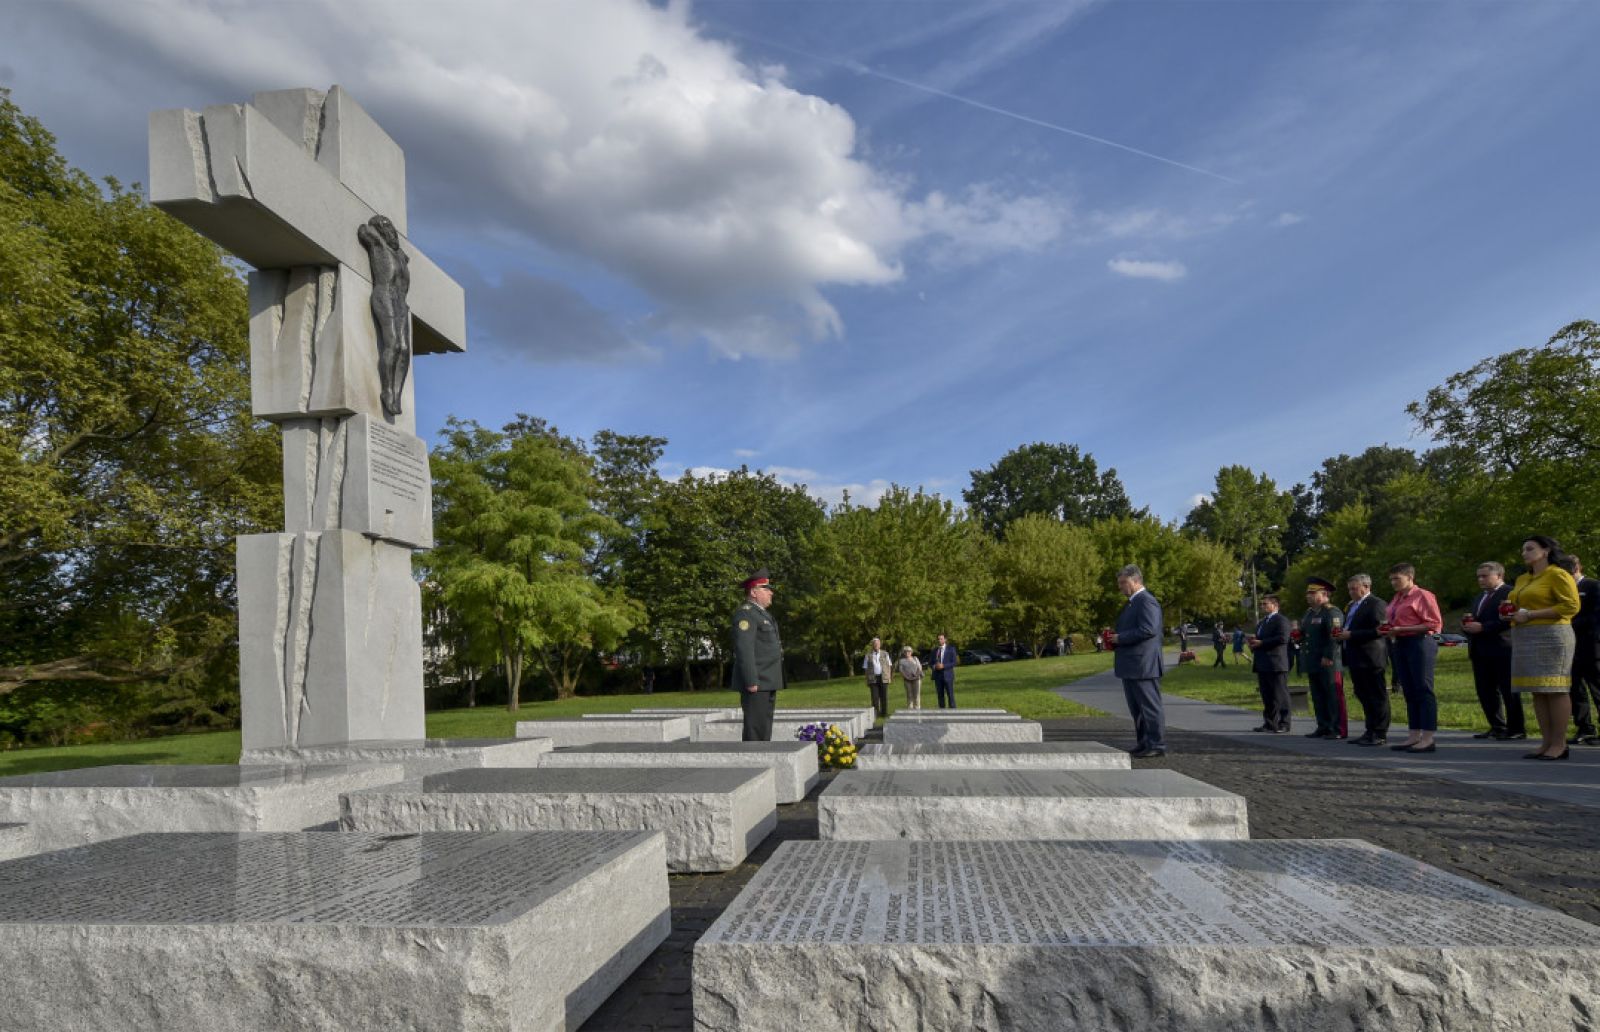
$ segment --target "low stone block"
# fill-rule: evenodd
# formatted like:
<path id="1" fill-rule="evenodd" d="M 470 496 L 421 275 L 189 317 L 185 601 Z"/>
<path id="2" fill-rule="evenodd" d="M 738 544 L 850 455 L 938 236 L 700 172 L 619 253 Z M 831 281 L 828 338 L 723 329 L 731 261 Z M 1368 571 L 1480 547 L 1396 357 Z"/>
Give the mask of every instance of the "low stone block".
<path id="1" fill-rule="evenodd" d="M 33 835 L 28 825 L 19 823 L 0 824 L 0 861 L 35 853 Z"/>
<path id="2" fill-rule="evenodd" d="M 577 1028 L 664 939 L 671 925 L 662 836 L 638 832 L 385 835 L 352 834 L 206 834 L 142 835 L 0 864 L 0 993 L 5 994 L 5 1027 L 40 1032 L 322 1032 L 390 1029 L 462 1032 L 562 1032 Z"/>
<path id="3" fill-rule="evenodd" d="M 398 781 L 405 775 L 399 764 L 354 766 L 116 765 L 0 778 L 0 821 L 28 823 L 37 850 L 56 850 L 144 832 L 298 831 L 331 825 L 339 819 L 341 793 Z"/>
<path id="4" fill-rule="evenodd" d="M 1131 769 L 1131 760 L 1127 751 L 1092 742 L 1057 742 L 1027 743 L 996 742 L 992 743 L 871 744 L 861 746 L 857 757 L 856 770 L 999 770 L 1036 769 L 1059 770 L 1100 769 Z"/>
<path id="5" fill-rule="evenodd" d="M 1081 771 L 849 771 L 841 773 L 818 799 L 818 826 L 821 839 L 1036 839 L 1040 840 L 1145 839 L 1232 839 L 1249 837 L 1245 798 L 1173 771 L 1156 769 Z"/>
<path id="6" fill-rule="evenodd" d="M 710 719 L 740 719 L 742 712 L 739 706 L 725 707 L 655 708 L 637 707 L 630 711 L 635 714 L 661 716 L 697 715 Z"/>
<path id="7" fill-rule="evenodd" d="M 470 831 L 542 829 L 585 830 L 648 829 L 665 833 L 667 866 L 675 872 L 729 871 L 776 828 L 775 775 L 766 767 L 667 768 L 626 768 L 460 770 L 344 795 L 341 829 L 371 832 Z"/>
<path id="8" fill-rule="evenodd" d="M 530 738 L 526 739 L 454 739 L 370 740 L 298 749 L 280 748 L 245 751 L 239 761 L 244 765 L 273 764 L 401 764 L 405 777 L 412 778 L 463 768 L 535 767 L 553 746 L 549 739 Z"/>
<path id="9" fill-rule="evenodd" d="M 886 722 L 882 730 L 883 741 L 888 744 L 1002 742 L 1029 742 L 1038 743 L 1043 741 L 1043 726 L 1037 721 L 998 718 L 994 719 L 928 720 L 906 720 Z"/>
<path id="10" fill-rule="evenodd" d="M 556 748 L 620 742 L 665 742 L 690 739 L 692 725 L 687 717 L 642 718 L 627 720 L 592 720 L 581 718 L 558 718 L 516 722 L 516 738 L 548 738 Z"/>
<path id="11" fill-rule="evenodd" d="M 848 718 L 807 717 L 803 718 L 775 718 L 772 725 L 772 741 L 796 741 L 801 728 L 819 723 L 837 725 L 853 739 L 860 738 L 865 732 L 858 731 L 854 721 Z M 694 730 L 691 740 L 703 742 L 736 742 L 742 740 L 743 728 L 742 720 L 707 720 Z"/>
<path id="12" fill-rule="evenodd" d="M 858 708 L 853 707 L 835 708 L 820 707 L 814 708 L 796 707 L 778 708 L 774 715 L 776 720 L 793 720 L 805 723 L 827 722 L 840 724 L 855 738 L 864 737 L 876 724 L 876 713 L 870 706 Z"/>
<path id="13" fill-rule="evenodd" d="M 690 742 L 590 745 L 546 753 L 540 757 L 539 765 L 547 767 L 710 767 L 714 766 L 769 767 L 775 776 L 776 800 L 780 805 L 803 800 L 820 777 L 816 746 L 807 742 Z"/>
<path id="14" fill-rule="evenodd" d="M 1364 842 L 1344 840 L 1266 840 L 1227 842 L 785 842 L 697 943 L 693 959 L 694 1013 L 698 1032 L 799 1027 L 793 1015 L 824 1014 L 832 1027 L 878 1032 L 912 1029 L 1005 1029 L 1011 1032 L 1058 1032 L 1063 1029 L 1187 1029 L 1191 1030 L 1518 1029 L 1565 1032 L 1592 1024 L 1592 989 L 1600 975 L 1600 929 Z"/>
<path id="15" fill-rule="evenodd" d="M 975 713 L 963 711 L 933 711 L 919 710 L 911 711 L 901 710 L 887 718 L 891 721 L 907 722 L 922 721 L 997 721 L 1020 720 L 1020 715 L 1007 713 Z"/>

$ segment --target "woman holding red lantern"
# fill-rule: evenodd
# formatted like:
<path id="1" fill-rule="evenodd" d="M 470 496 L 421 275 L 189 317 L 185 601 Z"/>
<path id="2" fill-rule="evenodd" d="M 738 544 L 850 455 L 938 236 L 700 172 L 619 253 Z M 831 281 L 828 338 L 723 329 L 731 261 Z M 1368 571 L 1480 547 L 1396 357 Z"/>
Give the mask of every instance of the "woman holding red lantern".
<path id="1" fill-rule="evenodd" d="M 1394 592 L 1388 607 L 1386 621 L 1378 630 L 1390 640 L 1392 661 L 1405 698 L 1408 718 L 1408 739 L 1390 749 L 1410 753 L 1431 753 L 1436 751 L 1434 737 L 1437 727 L 1437 701 L 1434 691 L 1434 671 L 1438 646 L 1433 636 L 1442 629 L 1442 617 L 1435 594 L 1415 584 L 1415 567 L 1409 563 L 1400 563 L 1389 569 L 1389 580 Z"/>
<path id="2" fill-rule="evenodd" d="M 1570 621 L 1580 610 L 1580 598 L 1574 578 L 1560 565 L 1565 557 L 1555 539 L 1534 534 L 1523 541 L 1522 556 L 1528 570 L 1518 577 L 1503 606 L 1512 609 L 1507 617 L 1512 626 L 1512 691 L 1531 694 L 1543 741 L 1540 748 L 1523 758 L 1540 760 L 1565 760 L 1568 756 L 1566 733 L 1571 711 L 1570 686 L 1575 640 Z"/>

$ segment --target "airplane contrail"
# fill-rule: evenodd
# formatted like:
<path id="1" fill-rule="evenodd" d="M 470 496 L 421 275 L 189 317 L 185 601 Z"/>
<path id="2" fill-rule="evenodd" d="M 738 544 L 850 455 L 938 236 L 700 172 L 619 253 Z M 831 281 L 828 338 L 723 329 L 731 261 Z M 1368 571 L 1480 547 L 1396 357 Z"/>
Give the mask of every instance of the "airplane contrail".
<path id="1" fill-rule="evenodd" d="M 1095 143 L 1234 185 L 1242 185 L 1240 181 L 1219 173 L 1099 136 L 1000 107 L 881 71 L 854 60 L 833 58 L 805 51 L 791 46 L 725 29 L 718 30 L 803 57 L 872 77 L 1036 126 Z"/>

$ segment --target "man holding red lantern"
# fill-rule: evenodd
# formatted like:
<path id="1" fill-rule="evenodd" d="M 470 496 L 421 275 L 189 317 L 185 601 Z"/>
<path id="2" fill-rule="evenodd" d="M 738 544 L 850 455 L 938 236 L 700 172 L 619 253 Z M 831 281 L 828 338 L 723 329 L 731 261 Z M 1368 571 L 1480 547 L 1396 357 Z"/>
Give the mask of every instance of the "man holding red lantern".
<path id="1" fill-rule="evenodd" d="M 1307 738 L 1343 739 L 1348 737 L 1347 715 L 1342 682 L 1340 649 L 1337 637 L 1342 628 L 1342 612 L 1331 604 L 1332 582 L 1314 576 L 1308 580 L 1306 595 L 1309 608 L 1301 620 L 1302 647 L 1304 652 L 1312 702 L 1317 725 Z"/>

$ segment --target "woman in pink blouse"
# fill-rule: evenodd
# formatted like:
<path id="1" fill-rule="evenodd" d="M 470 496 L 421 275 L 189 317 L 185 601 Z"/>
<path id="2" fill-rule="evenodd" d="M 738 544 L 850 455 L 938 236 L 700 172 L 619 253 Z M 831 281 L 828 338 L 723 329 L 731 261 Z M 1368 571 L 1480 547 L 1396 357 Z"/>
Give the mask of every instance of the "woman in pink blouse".
<path id="1" fill-rule="evenodd" d="M 1442 629 L 1442 618 L 1436 596 L 1415 584 L 1415 567 L 1408 563 L 1399 563 L 1388 571 L 1393 592 L 1382 631 L 1389 639 L 1396 678 L 1400 683 L 1407 707 L 1409 733 L 1407 740 L 1391 749 L 1411 753 L 1431 753 L 1436 751 L 1434 737 L 1437 726 L 1437 701 L 1434 691 L 1434 672 L 1438 646 L 1433 636 Z"/>

